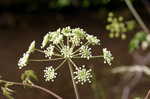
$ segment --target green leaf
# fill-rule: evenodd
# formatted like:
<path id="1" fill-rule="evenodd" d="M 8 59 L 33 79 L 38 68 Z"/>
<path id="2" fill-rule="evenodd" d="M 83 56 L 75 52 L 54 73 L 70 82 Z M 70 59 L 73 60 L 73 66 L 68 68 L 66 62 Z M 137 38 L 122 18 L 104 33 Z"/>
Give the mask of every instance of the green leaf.
<path id="1" fill-rule="evenodd" d="M 23 74 L 22 72 L 21 79 L 24 83 L 28 83 L 32 84 L 32 81 L 30 80 L 38 80 L 37 76 L 36 75 L 33 70 L 26 70 L 26 72 L 25 70 Z"/>
<path id="2" fill-rule="evenodd" d="M 136 49 L 138 49 L 140 45 L 140 43 L 146 39 L 146 37 L 147 33 L 143 32 L 140 32 L 136 33 L 136 34 L 130 42 L 129 45 L 129 51 L 132 52 Z"/>
<path id="3" fill-rule="evenodd" d="M 1 89 L 3 93 L 3 95 L 7 97 L 9 99 L 14 99 L 12 95 L 13 95 L 14 92 L 15 91 L 9 88 L 10 87 L 14 84 L 9 82 L 5 84 L 3 88 L 2 86 Z"/>

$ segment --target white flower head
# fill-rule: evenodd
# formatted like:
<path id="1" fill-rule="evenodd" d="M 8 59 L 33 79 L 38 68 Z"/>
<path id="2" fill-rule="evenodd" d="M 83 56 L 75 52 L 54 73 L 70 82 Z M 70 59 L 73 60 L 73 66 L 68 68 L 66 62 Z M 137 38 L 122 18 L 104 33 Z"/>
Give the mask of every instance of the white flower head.
<path id="1" fill-rule="evenodd" d="M 33 42 L 31 43 L 27 52 L 27 53 L 31 54 L 30 53 L 34 52 L 35 48 L 35 41 L 31 41 Z"/>
<path id="2" fill-rule="evenodd" d="M 47 56 L 50 60 L 51 58 L 54 53 L 54 46 L 52 45 L 48 45 L 50 46 L 46 48 L 48 49 L 44 50 L 45 56 L 46 58 Z"/>
<path id="3" fill-rule="evenodd" d="M 65 46 L 61 49 L 61 53 L 64 58 L 72 58 L 73 54 L 73 49 L 68 46 Z"/>
<path id="4" fill-rule="evenodd" d="M 111 61 L 115 58 L 113 58 L 111 52 L 109 51 L 105 48 L 103 48 L 103 51 L 104 63 L 109 63 L 107 64 L 111 65 Z"/>
<path id="5" fill-rule="evenodd" d="M 19 69 L 21 69 L 26 66 L 27 66 L 28 61 L 29 57 L 29 53 L 24 53 L 22 58 L 20 58 L 18 63 Z"/>
<path id="6" fill-rule="evenodd" d="M 44 48 L 47 44 L 49 40 L 49 34 L 48 33 L 44 36 L 41 48 Z"/>
<path id="7" fill-rule="evenodd" d="M 100 45 L 100 40 L 96 37 L 92 35 L 90 35 L 88 34 L 86 38 L 88 40 L 88 44 L 89 43 L 93 45 Z"/>
<path id="8" fill-rule="evenodd" d="M 66 37 L 72 36 L 72 28 L 71 30 L 70 26 L 63 28 L 61 32 L 64 36 L 68 36 Z"/>
<path id="9" fill-rule="evenodd" d="M 92 49 L 87 46 L 82 45 L 80 49 L 80 54 L 82 58 L 87 58 L 88 60 L 91 56 L 92 58 L 91 50 Z"/>
<path id="10" fill-rule="evenodd" d="M 87 82 L 91 83 L 90 77 L 91 79 L 92 77 L 91 71 L 93 71 L 91 69 L 87 70 L 85 67 L 85 65 L 81 66 L 83 67 L 76 68 L 76 71 L 74 72 L 75 76 L 74 77 L 74 81 L 75 79 L 77 84 L 80 83 L 83 85 L 83 84 Z"/>
<path id="11" fill-rule="evenodd" d="M 56 73 L 54 68 L 51 66 L 50 67 L 46 67 L 44 71 L 44 75 L 45 81 L 50 81 L 54 82 L 54 80 L 56 77 L 57 73 Z"/>

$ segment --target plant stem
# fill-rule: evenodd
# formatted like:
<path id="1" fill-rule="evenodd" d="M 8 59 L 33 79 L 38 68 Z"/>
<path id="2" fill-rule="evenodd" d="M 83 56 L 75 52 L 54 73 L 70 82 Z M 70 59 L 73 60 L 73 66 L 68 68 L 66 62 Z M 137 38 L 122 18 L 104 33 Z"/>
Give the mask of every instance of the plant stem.
<path id="1" fill-rule="evenodd" d="M 27 84 L 16 82 L 12 82 L 4 80 L 0 80 L 0 82 L 5 83 L 11 83 L 15 85 L 22 86 L 34 87 L 33 88 L 39 89 L 53 96 L 58 99 L 64 99 L 53 92 L 47 89 L 37 85 L 34 84 L 30 85 L 32 84 Z"/>
<path id="2" fill-rule="evenodd" d="M 76 64 L 70 59 L 70 61 L 76 69 L 77 68 L 78 68 Z"/>
<path id="3" fill-rule="evenodd" d="M 55 70 L 57 70 L 66 62 L 66 58 L 58 67 L 57 66 Z"/>
<path id="4" fill-rule="evenodd" d="M 125 2 L 131 12 L 141 27 L 144 31 L 144 32 L 149 33 L 149 29 L 147 27 L 144 23 L 143 21 L 133 6 L 130 0 L 125 0 Z"/>
<path id="5" fill-rule="evenodd" d="M 46 53 L 44 51 L 39 49 L 34 49 L 37 51 L 42 53 Z M 62 55 L 55 53 L 52 55 L 60 57 Z M 57 49 L 56 46 L 55 48 Z"/>
<path id="6" fill-rule="evenodd" d="M 149 90 L 146 95 L 144 99 L 149 99 L 150 94 L 150 90 Z"/>
<path id="7" fill-rule="evenodd" d="M 70 72 L 73 85 L 75 94 L 76 95 L 76 99 L 80 99 L 79 96 L 78 90 L 73 77 L 74 77 L 73 74 L 72 66 L 71 65 L 69 60 L 67 60 L 69 67 Z"/>
<path id="8" fill-rule="evenodd" d="M 36 61 L 40 62 L 45 61 L 55 61 L 65 59 L 63 58 L 56 58 L 54 59 L 31 59 L 28 61 Z"/>
<path id="9" fill-rule="evenodd" d="M 39 52 L 43 53 L 45 52 L 39 49 L 34 49 Z"/>
<path id="10" fill-rule="evenodd" d="M 89 45 L 88 44 L 88 40 L 86 43 L 73 52 L 73 54 L 77 53 L 81 48 L 83 46 Z"/>
<path id="11" fill-rule="evenodd" d="M 90 57 L 90 59 L 95 58 L 102 58 L 104 56 L 101 55 L 99 56 L 94 56 Z M 86 58 L 78 57 L 74 57 L 73 58 L 80 59 L 84 59 Z"/>

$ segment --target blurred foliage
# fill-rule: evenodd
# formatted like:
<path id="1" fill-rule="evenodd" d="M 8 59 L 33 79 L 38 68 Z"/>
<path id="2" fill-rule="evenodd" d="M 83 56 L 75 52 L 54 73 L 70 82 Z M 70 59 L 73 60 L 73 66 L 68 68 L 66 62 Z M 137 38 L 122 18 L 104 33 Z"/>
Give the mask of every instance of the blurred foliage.
<path id="1" fill-rule="evenodd" d="M 141 31 L 141 32 L 136 33 L 132 40 L 130 41 L 129 46 L 129 51 L 132 52 L 136 49 L 138 49 L 140 45 L 142 42 L 142 41 L 146 40 L 147 33 Z"/>
<path id="2" fill-rule="evenodd" d="M 143 98 L 137 97 L 133 98 L 136 99 L 141 99 Z"/>
<path id="3" fill-rule="evenodd" d="M 53 10 L 60 10 L 64 8 L 70 7 L 73 8 L 98 8 L 96 9 L 103 8 L 109 8 L 109 6 L 112 11 L 111 7 L 112 8 L 114 9 L 119 7 L 119 6 L 121 5 L 119 4 L 124 5 L 123 0 L 15 0 L 12 2 L 9 1 L 9 0 L 5 0 L 9 3 L 6 4 L 2 2 L 0 2 L 1 7 L 0 8 L 2 8 L 4 10 L 10 8 L 10 10 L 15 9 L 15 10 L 31 12 L 34 11 L 40 11 L 44 12 L 42 11 Z M 66 9 L 68 10 L 70 10 L 70 9 Z M 65 10 L 67 10 L 65 9 L 63 9 Z M 118 7 L 117 6 L 118 4 Z M 122 7 L 124 6 L 121 6 Z"/>

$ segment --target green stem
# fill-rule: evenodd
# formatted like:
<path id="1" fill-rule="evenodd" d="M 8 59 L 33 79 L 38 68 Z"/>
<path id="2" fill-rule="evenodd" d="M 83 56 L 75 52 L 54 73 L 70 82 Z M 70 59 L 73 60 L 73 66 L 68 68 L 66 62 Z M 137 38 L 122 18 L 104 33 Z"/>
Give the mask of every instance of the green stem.
<path id="1" fill-rule="evenodd" d="M 57 46 L 60 51 L 61 49 L 61 48 L 57 43 L 56 46 Z"/>
<path id="2" fill-rule="evenodd" d="M 47 89 L 37 85 L 34 84 L 30 85 L 32 84 L 27 84 L 16 82 L 12 82 L 4 80 L 0 80 L 0 82 L 5 83 L 11 83 L 15 85 L 22 86 L 34 87 L 33 88 L 39 89 L 53 96 L 58 99 L 64 99 L 53 92 Z"/>
<path id="3" fill-rule="evenodd" d="M 125 2 L 129 9 L 132 13 L 135 18 L 141 27 L 144 31 L 144 32 L 149 33 L 149 29 L 147 27 L 144 23 L 140 16 L 135 9 L 132 4 L 130 0 L 125 0 Z"/>
<path id="4" fill-rule="evenodd" d="M 88 45 L 88 40 L 85 44 L 80 47 L 75 51 L 72 53 L 74 54 L 78 52 L 82 46 L 84 46 Z"/>
<path id="5" fill-rule="evenodd" d="M 44 51 L 39 49 L 34 49 L 39 52 L 44 53 Z"/>
<path id="6" fill-rule="evenodd" d="M 70 59 L 69 59 L 71 63 L 72 63 L 75 68 L 78 68 L 76 64 Z"/>
<path id="7" fill-rule="evenodd" d="M 55 61 L 65 59 L 63 58 L 56 58 L 54 59 L 31 59 L 28 61 L 35 61 L 39 62 L 48 61 Z"/>
<path id="8" fill-rule="evenodd" d="M 72 67 L 69 60 L 67 60 L 68 62 L 70 72 L 73 85 L 75 94 L 76 95 L 76 99 L 80 99 L 79 96 L 78 90 L 74 80 L 73 71 Z"/>
<path id="9" fill-rule="evenodd" d="M 45 52 L 39 49 L 34 49 L 37 51 L 42 53 L 46 53 Z M 56 53 L 52 54 L 55 56 L 57 56 L 61 57 L 61 55 Z"/>
<path id="10" fill-rule="evenodd" d="M 66 58 L 55 70 L 55 71 L 59 69 L 66 61 Z"/>
<path id="11" fill-rule="evenodd" d="M 94 56 L 90 57 L 90 59 L 95 58 L 102 58 L 104 56 L 101 55 L 99 56 Z M 78 57 L 72 57 L 75 59 L 84 59 L 86 58 Z"/>

